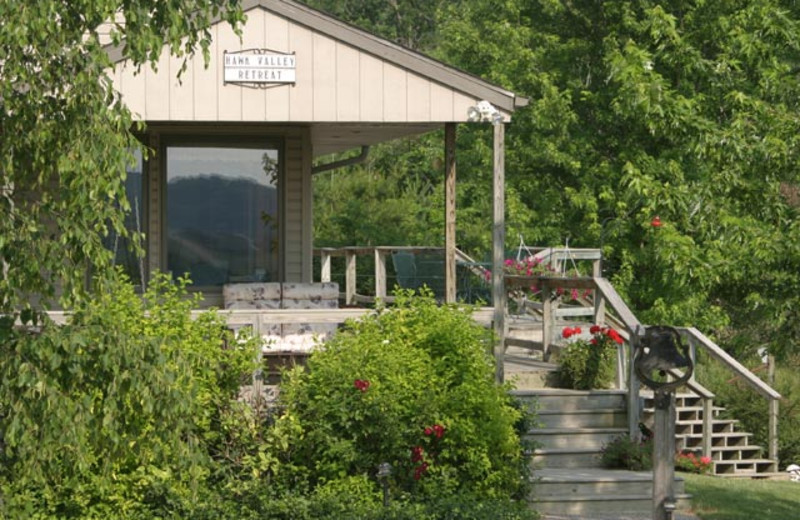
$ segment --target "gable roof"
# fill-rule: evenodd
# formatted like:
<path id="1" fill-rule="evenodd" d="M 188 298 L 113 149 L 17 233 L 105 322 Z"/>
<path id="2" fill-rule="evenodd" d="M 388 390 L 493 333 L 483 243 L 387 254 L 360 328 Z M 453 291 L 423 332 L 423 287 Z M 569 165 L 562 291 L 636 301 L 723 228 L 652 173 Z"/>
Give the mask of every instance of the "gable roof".
<path id="1" fill-rule="evenodd" d="M 242 6 L 245 13 L 260 8 L 286 19 L 293 23 L 352 47 L 363 53 L 368 54 L 386 63 L 390 63 L 415 75 L 463 94 L 475 100 L 485 99 L 501 110 L 509 114 L 517 108 L 527 106 L 528 100 L 498 86 L 427 56 L 377 36 L 315 9 L 291 0 L 243 0 Z M 107 50 L 113 62 L 120 63 L 125 62 L 121 47 L 108 46 Z M 212 23 L 218 24 L 223 21 L 218 17 Z"/>

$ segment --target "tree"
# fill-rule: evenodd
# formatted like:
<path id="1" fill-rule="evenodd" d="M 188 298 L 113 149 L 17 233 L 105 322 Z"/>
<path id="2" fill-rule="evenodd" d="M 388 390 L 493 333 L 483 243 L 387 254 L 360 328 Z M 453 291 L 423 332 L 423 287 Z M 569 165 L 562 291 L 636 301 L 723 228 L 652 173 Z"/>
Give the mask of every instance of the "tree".
<path id="1" fill-rule="evenodd" d="M 683 1 L 666 4 L 641 0 L 620 2 L 576 1 L 506 2 L 502 5 L 476 0 L 452 6 L 441 28 L 442 53 L 451 62 L 532 97 L 530 109 L 519 112 L 509 132 L 508 183 L 535 215 L 526 233 L 538 242 L 557 243 L 567 234 L 575 245 L 603 246 L 610 275 L 645 321 L 699 326 L 718 332 L 743 348 L 767 345 L 776 353 L 798 340 L 798 330 L 789 310 L 798 306 L 798 234 L 800 223 L 797 201 L 790 196 L 799 184 L 797 134 L 800 129 L 797 57 L 800 13 L 794 2 L 743 0 L 731 3 Z M 662 226 L 652 224 L 658 215 Z"/>
<path id="2" fill-rule="evenodd" d="M 607 275 L 645 322 L 697 326 L 717 334 L 733 350 L 750 352 L 763 345 L 777 353 L 788 352 L 800 337 L 793 311 L 800 303 L 800 219 L 798 153 L 800 82 L 797 56 L 800 43 L 800 8 L 792 1 L 679 2 L 570 0 L 509 1 L 463 0 L 439 5 L 429 54 L 531 98 L 530 106 L 515 113 L 508 130 L 506 152 L 507 236 L 523 235 L 528 244 L 603 247 Z M 465 126 L 459 129 L 459 247 L 477 253 L 488 249 L 491 157 L 487 129 Z M 393 9 L 385 3 L 378 21 Z M 420 146 L 441 146 L 428 138 Z"/>
<path id="3" fill-rule="evenodd" d="M 132 150 L 143 148 L 134 136 L 134 130 L 141 129 L 112 87 L 108 72 L 112 63 L 104 43 L 104 32 L 134 67 L 154 66 L 165 45 L 176 57 L 190 57 L 198 47 L 206 53 L 210 39 L 209 25 L 217 15 L 235 26 L 244 20 L 239 2 L 224 0 L 187 0 L 164 2 L 153 0 L 86 0 L 82 1 L 44 0 L 39 1 L 9 0 L 0 3 L 0 133 L 0 315 L 31 306 L 33 294 L 44 307 L 54 302 L 57 293 L 64 305 L 82 297 L 88 268 L 101 275 L 111 262 L 111 254 L 103 245 L 102 238 L 112 232 L 125 236 L 124 213 L 130 210 L 124 196 L 125 167 L 132 161 Z"/>

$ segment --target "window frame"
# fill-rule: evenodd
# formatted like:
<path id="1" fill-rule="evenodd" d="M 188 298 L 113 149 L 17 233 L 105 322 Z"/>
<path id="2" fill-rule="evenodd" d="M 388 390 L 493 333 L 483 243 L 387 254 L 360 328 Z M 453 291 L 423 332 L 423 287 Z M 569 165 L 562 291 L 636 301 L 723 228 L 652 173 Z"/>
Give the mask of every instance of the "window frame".
<path id="1" fill-rule="evenodd" d="M 278 155 L 277 173 L 278 263 L 277 281 L 284 280 L 285 229 L 285 139 L 282 135 L 268 134 L 249 134 L 235 133 L 223 135 L 163 134 L 159 136 L 158 156 L 159 168 L 161 172 L 159 186 L 161 192 L 159 214 L 160 227 L 159 264 L 162 271 L 168 272 L 168 185 L 167 148 L 209 148 L 274 149 Z M 202 286 L 193 284 L 188 287 L 190 293 L 201 293 L 204 297 L 203 306 L 222 306 L 222 286 Z M 184 273 L 172 273 L 174 277 Z"/>

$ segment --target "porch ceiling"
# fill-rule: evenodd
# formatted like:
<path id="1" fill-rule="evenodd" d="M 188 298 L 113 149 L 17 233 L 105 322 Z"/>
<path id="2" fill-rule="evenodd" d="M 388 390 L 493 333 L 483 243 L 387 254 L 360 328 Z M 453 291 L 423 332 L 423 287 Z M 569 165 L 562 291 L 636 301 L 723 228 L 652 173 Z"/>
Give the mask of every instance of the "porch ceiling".
<path id="1" fill-rule="evenodd" d="M 444 123 L 316 123 L 311 125 L 311 138 L 314 156 L 319 156 L 339 152 L 366 145 L 372 145 L 396 139 L 425 133 L 443 128 Z"/>

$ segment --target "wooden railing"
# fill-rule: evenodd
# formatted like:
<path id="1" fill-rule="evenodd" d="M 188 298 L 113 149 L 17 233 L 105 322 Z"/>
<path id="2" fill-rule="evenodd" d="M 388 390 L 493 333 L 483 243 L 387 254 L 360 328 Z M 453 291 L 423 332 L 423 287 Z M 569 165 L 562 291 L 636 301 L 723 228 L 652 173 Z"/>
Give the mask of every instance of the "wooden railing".
<path id="1" fill-rule="evenodd" d="M 600 324 L 612 323 L 626 341 L 625 349 L 618 349 L 616 386 L 620 389 L 628 387 L 628 423 L 630 434 L 636 437 L 641 416 L 640 382 L 633 369 L 633 352 L 631 339 L 644 326 L 634 314 L 609 282 L 600 275 L 599 261 L 593 277 L 539 277 L 535 279 L 537 286 L 542 287 L 543 353 L 547 356 L 553 334 L 552 328 L 556 317 L 564 315 L 553 311 L 551 295 L 554 288 L 571 289 L 594 289 L 594 302 L 580 301 L 585 305 L 592 305 L 592 315 L 595 323 Z M 778 461 L 778 419 L 780 394 L 694 327 L 678 329 L 688 341 L 692 360 L 696 364 L 697 359 L 696 352 L 698 347 L 703 348 L 707 353 L 745 381 L 751 388 L 767 400 L 769 421 L 768 430 L 768 458 Z M 711 456 L 711 441 L 714 394 L 697 382 L 693 376 L 687 384 L 688 388 L 699 396 L 703 403 L 703 430 L 702 449 L 704 455 Z M 506 276 L 507 289 L 531 286 L 532 278 L 524 276 Z M 677 377 L 683 375 L 677 370 L 673 370 L 670 375 Z M 577 316 L 582 313 L 572 313 Z"/>
<path id="2" fill-rule="evenodd" d="M 679 329 L 688 340 L 692 359 L 696 362 L 696 351 L 698 346 L 703 348 L 711 357 L 720 362 L 750 386 L 750 388 L 767 400 L 768 408 L 768 458 L 778 462 L 778 418 L 781 395 L 769 385 L 731 356 L 715 343 L 695 328 L 691 327 Z"/>
<path id="3" fill-rule="evenodd" d="M 393 253 L 428 254 L 442 255 L 442 280 L 445 276 L 444 263 L 445 248 L 433 246 L 352 246 L 337 248 L 315 248 L 314 253 L 320 257 L 320 282 L 330 282 L 332 277 L 332 258 L 343 257 L 345 260 L 345 279 L 344 290 L 341 295 L 346 305 L 355 305 L 359 303 L 374 304 L 378 299 L 389 303 L 393 298 L 388 295 L 387 278 L 387 257 Z M 357 293 L 357 268 L 359 256 L 364 257 L 371 257 L 374 261 L 374 295 L 366 295 Z M 462 251 L 456 249 L 456 261 L 465 265 L 475 276 L 484 277 L 488 270 Z"/>

